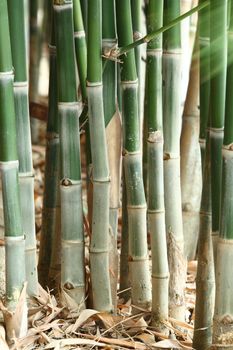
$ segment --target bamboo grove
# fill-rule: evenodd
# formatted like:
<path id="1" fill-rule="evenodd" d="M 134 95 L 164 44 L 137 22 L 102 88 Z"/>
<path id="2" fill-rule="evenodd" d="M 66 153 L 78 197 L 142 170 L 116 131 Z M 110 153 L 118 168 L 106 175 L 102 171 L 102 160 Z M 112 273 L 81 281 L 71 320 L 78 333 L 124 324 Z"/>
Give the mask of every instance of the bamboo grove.
<path id="1" fill-rule="evenodd" d="M 171 318 L 186 322 L 185 288 L 188 261 L 197 260 L 196 295 L 193 348 L 199 350 L 233 348 L 233 274 L 231 267 L 233 256 L 233 6 L 233 0 L 53 0 L 46 1 L 0 0 L 0 164 L 4 219 L 5 267 L 5 294 L 3 310 L 8 339 L 25 336 L 27 332 L 27 308 L 40 293 L 39 284 L 52 290 L 61 303 L 64 298 L 69 298 L 82 310 L 86 308 L 117 315 L 118 297 L 125 302 L 131 301 L 132 314 L 136 314 L 141 310 L 150 312 L 152 328 L 168 335 L 168 323 Z M 32 127 L 30 132 L 30 104 L 38 96 L 39 64 L 43 42 L 47 44 L 49 55 L 49 83 L 47 117 L 45 171 L 42 222 L 39 253 L 36 244 L 34 200 L 34 175 L 32 157 L 32 139 L 36 138 Z M 182 44 L 184 19 L 189 20 L 189 48 Z M 35 25 L 42 1 L 44 14 L 43 35 Z M 185 68 L 189 78 L 185 102 L 182 94 Z M 190 61 L 184 68 L 183 59 L 185 50 L 192 52 Z"/>

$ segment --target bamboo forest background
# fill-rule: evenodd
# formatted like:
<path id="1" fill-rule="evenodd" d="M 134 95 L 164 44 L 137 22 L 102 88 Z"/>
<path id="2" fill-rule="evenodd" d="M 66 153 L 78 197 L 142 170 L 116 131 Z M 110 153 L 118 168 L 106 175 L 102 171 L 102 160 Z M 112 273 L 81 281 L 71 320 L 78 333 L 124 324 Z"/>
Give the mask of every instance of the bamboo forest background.
<path id="1" fill-rule="evenodd" d="M 233 273 L 231 268 L 233 253 L 233 0 L 0 0 L 0 168 L 1 174 L 0 229 L 0 310 L 0 349 L 91 349 L 95 348 L 124 349 L 174 348 L 203 350 L 212 349 L 233 349 Z"/>

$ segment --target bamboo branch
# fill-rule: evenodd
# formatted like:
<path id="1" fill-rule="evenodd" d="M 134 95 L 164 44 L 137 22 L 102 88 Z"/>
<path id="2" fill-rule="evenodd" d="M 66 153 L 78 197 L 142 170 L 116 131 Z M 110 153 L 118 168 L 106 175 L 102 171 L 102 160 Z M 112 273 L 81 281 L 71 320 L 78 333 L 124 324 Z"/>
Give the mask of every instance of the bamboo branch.
<path id="1" fill-rule="evenodd" d="M 170 29 L 180 22 L 181 21 L 190 16 L 194 13 L 201 10 L 209 5 L 210 1 L 211 0 L 206 0 L 204 3 L 200 4 L 189 11 L 180 16 L 177 17 L 164 26 L 146 35 L 140 39 L 125 46 L 117 48 L 115 47 L 111 48 L 108 53 L 105 52 L 106 59 L 107 58 L 112 59 L 116 59 L 120 56 L 127 53 L 131 50 L 142 44 L 148 43 L 162 33 Z"/>

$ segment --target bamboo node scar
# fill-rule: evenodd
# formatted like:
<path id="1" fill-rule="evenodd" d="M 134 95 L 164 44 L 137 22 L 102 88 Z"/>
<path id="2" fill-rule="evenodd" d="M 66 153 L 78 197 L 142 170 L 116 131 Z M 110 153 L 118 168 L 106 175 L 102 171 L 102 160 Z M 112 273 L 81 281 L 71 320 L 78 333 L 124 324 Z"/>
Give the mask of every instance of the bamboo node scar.
<path id="1" fill-rule="evenodd" d="M 119 56 L 119 47 L 118 49 L 117 45 L 115 45 L 113 46 L 109 48 L 110 47 L 105 47 L 103 51 L 102 57 L 104 57 L 106 59 L 118 62 L 119 63 L 124 63 L 118 58 Z"/>

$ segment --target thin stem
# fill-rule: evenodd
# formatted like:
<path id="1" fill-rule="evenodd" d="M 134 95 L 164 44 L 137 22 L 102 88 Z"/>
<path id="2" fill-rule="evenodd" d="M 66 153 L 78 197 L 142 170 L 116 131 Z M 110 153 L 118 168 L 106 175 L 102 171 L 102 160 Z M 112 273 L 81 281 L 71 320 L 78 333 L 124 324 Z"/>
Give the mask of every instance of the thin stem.
<path id="1" fill-rule="evenodd" d="M 148 34 L 142 38 L 132 43 L 116 49 L 116 48 L 112 49 L 109 53 L 109 57 L 112 58 L 116 58 L 126 53 L 140 45 L 146 43 L 148 43 L 162 33 L 168 30 L 177 24 L 181 21 L 190 16 L 194 13 L 208 6 L 210 2 L 210 0 L 206 0 L 204 3 L 200 4 L 189 11 L 180 16 L 177 17 L 171 21 L 167 24 L 152 32 Z"/>

